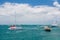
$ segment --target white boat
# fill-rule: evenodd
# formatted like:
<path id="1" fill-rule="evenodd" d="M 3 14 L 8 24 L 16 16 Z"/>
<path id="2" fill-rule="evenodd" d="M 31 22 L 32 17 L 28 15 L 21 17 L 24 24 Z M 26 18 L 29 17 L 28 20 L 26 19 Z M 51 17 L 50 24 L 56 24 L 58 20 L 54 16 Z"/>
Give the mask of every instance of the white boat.
<path id="1" fill-rule="evenodd" d="M 20 27 L 18 27 L 13 25 L 8 28 L 10 30 L 22 30 L 24 28 Z"/>
<path id="2" fill-rule="evenodd" d="M 57 26 L 57 24 L 55 23 L 51 24 L 54 26 Z"/>
<path id="3" fill-rule="evenodd" d="M 15 21 L 14 25 L 11 26 L 7 29 L 12 30 L 22 30 L 22 27 L 17 27 L 16 24 L 16 12 L 14 17 L 15 17 L 14 23 Z"/>
<path id="4" fill-rule="evenodd" d="M 51 27 L 58 27 L 58 26 L 57 22 L 53 22 L 55 23 L 52 23 Z"/>

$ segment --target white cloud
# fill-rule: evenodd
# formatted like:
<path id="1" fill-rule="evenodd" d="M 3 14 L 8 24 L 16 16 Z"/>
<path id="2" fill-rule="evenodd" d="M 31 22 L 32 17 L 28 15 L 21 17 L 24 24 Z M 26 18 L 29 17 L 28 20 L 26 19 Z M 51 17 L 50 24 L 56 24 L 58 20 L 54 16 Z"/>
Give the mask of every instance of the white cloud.
<path id="1" fill-rule="evenodd" d="M 54 6 L 59 7 L 60 7 L 60 5 L 56 0 L 53 4 Z"/>
<path id="2" fill-rule="evenodd" d="M 0 24 L 14 24 L 15 16 L 14 16 L 16 12 L 16 18 L 17 24 L 44 24 L 51 23 L 49 22 L 55 19 L 56 19 L 56 15 L 58 17 L 60 17 L 60 10 L 56 7 L 52 7 L 45 5 L 47 6 L 41 5 L 43 6 L 36 6 L 32 7 L 32 6 L 28 4 L 24 4 L 12 3 L 5 3 L 1 5 L 0 6 Z M 56 3 L 53 4 L 56 5 Z"/>

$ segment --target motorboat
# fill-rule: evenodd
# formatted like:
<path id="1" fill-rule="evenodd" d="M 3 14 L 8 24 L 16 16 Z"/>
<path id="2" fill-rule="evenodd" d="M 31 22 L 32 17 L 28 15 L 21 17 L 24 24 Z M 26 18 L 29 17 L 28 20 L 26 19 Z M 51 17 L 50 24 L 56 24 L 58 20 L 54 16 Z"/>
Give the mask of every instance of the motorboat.
<path id="1" fill-rule="evenodd" d="M 44 30 L 48 32 L 52 31 L 50 30 L 52 29 L 48 26 L 44 26 Z"/>

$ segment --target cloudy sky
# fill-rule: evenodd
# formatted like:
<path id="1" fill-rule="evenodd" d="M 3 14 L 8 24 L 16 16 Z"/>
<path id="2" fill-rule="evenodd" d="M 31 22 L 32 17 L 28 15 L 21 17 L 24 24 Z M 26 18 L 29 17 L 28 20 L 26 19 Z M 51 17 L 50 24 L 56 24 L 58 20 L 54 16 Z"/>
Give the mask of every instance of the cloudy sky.
<path id="1" fill-rule="evenodd" d="M 60 0 L 0 0 L 0 24 L 15 24 L 15 18 L 16 20 L 16 24 L 52 24 L 52 23 L 57 21 L 58 25 L 60 22 Z M 16 15 L 16 19 L 15 17 Z"/>

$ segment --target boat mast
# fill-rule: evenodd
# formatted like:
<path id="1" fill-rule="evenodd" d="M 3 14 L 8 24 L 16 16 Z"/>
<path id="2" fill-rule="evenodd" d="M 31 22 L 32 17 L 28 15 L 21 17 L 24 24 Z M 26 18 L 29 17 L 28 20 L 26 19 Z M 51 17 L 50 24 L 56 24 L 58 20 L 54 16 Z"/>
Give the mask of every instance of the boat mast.
<path id="1" fill-rule="evenodd" d="M 55 15 L 53 23 L 53 25 L 57 26 L 57 15 Z"/>
<path id="2" fill-rule="evenodd" d="M 16 27 L 16 11 L 14 16 L 15 18 L 15 24 L 14 24 Z"/>

